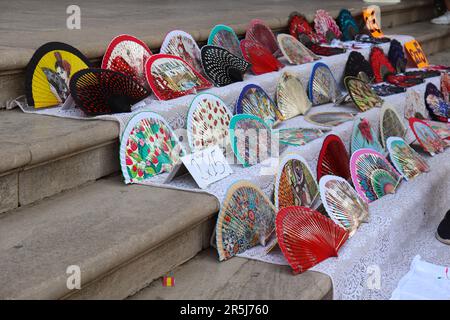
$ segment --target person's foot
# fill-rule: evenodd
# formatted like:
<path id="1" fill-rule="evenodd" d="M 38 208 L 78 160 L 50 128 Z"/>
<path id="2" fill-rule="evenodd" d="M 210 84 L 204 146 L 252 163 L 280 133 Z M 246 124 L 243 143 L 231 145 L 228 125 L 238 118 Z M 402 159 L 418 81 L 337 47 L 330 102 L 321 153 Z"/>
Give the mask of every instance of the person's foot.
<path id="1" fill-rule="evenodd" d="M 450 245 L 450 209 L 446 214 L 444 218 L 439 225 L 436 232 L 436 238 L 441 242 L 445 244 Z"/>
<path id="2" fill-rule="evenodd" d="M 450 11 L 447 11 L 446 13 L 438 17 L 431 20 L 432 23 L 436 24 L 440 24 L 445 25 L 450 24 Z"/>

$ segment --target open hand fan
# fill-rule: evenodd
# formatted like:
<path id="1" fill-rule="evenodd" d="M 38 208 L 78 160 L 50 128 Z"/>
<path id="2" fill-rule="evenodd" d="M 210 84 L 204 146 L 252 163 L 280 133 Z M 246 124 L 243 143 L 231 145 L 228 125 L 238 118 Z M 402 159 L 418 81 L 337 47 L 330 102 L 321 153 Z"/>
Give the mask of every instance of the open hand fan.
<path id="1" fill-rule="evenodd" d="M 359 72 L 363 72 L 367 75 L 369 79 L 373 79 L 374 75 L 370 64 L 360 52 L 356 51 L 352 51 L 349 55 L 346 64 L 344 72 L 344 79 L 349 76 L 356 77 L 361 73 Z"/>
<path id="2" fill-rule="evenodd" d="M 252 19 L 246 31 L 245 39 L 254 41 L 258 42 L 267 49 L 276 57 L 280 55 L 280 53 L 276 38 L 271 29 L 261 20 L 257 19 Z"/>
<path id="3" fill-rule="evenodd" d="M 305 17 L 297 12 L 292 12 L 289 17 L 288 26 L 289 30 L 289 34 L 294 37 L 300 41 L 304 44 L 314 43 L 317 44 L 323 42 L 319 36 L 317 35 L 312 27 Z"/>
<path id="4" fill-rule="evenodd" d="M 318 160 L 317 165 L 317 179 L 320 180 L 323 176 L 328 175 L 332 175 L 341 177 L 349 181 L 351 175 L 349 167 L 349 162 L 350 158 L 344 144 L 339 136 L 333 134 L 329 134 L 324 140 L 320 151 Z"/>
<path id="5" fill-rule="evenodd" d="M 433 121 L 429 120 L 425 120 L 426 123 L 443 139 L 449 140 L 450 138 L 450 124 L 448 123 L 446 124 L 442 122 Z"/>
<path id="6" fill-rule="evenodd" d="M 321 45 L 313 43 L 309 43 L 311 44 L 305 44 L 310 51 L 317 55 L 322 56 L 330 56 L 345 53 L 346 49 L 344 48 Z"/>
<path id="7" fill-rule="evenodd" d="M 58 42 L 49 42 L 37 49 L 27 65 L 25 79 L 25 87 L 27 103 L 35 108 L 42 108 L 55 106 L 64 103 L 69 95 L 69 83 L 73 74 L 80 70 L 88 68 L 91 65 L 88 59 L 77 49 L 67 44 Z"/>
<path id="8" fill-rule="evenodd" d="M 346 77 L 344 80 L 345 85 L 353 101 L 359 110 L 364 112 L 375 107 L 380 107 L 383 103 L 383 101 L 367 83 L 355 77 Z"/>
<path id="9" fill-rule="evenodd" d="M 388 74 L 385 79 L 385 81 L 394 85 L 401 87 L 407 88 L 423 83 L 424 81 L 423 77 L 419 75 L 404 75 L 400 74 L 396 75 L 392 74 Z"/>
<path id="10" fill-rule="evenodd" d="M 401 138 L 395 137 L 389 137 L 386 142 L 390 157 L 392 163 L 399 173 L 407 180 L 411 179 L 419 175 L 424 172 L 429 172 L 429 167 L 426 161 L 413 149 Z"/>
<path id="11" fill-rule="evenodd" d="M 205 93 L 196 96 L 192 101 L 189 110 L 187 120 L 187 134 L 190 147 L 193 151 L 201 150 L 210 146 L 217 145 L 224 147 L 229 143 L 229 126 L 232 114 L 228 109 L 225 103 L 219 98 L 211 94 Z"/>
<path id="12" fill-rule="evenodd" d="M 317 113 L 308 113 L 304 119 L 309 122 L 320 126 L 324 126 L 331 127 L 339 125 L 345 122 L 350 121 L 354 119 L 354 114 L 347 112 L 319 112 Z"/>
<path id="13" fill-rule="evenodd" d="M 439 90 L 433 83 L 427 83 L 426 90 L 424 96 L 425 101 L 425 105 L 430 115 L 431 119 L 438 121 L 445 122 L 450 122 L 450 104 L 446 103 L 441 92 Z"/>
<path id="14" fill-rule="evenodd" d="M 221 47 L 207 45 L 202 47 L 201 54 L 202 63 L 204 71 L 207 76 L 215 85 L 221 87 L 236 82 L 243 81 L 243 75 L 251 65 L 249 63 Z"/>
<path id="15" fill-rule="evenodd" d="M 151 112 L 141 112 L 134 115 L 128 122 L 121 139 L 120 144 L 120 158 L 122 173 L 126 183 L 137 183 L 161 173 L 171 171 L 173 167 L 185 153 L 178 139 L 166 121 L 158 114 Z"/>
<path id="16" fill-rule="evenodd" d="M 383 82 L 388 75 L 397 73 L 395 69 L 391 64 L 381 48 L 377 47 L 372 47 L 370 54 L 370 59 L 369 59 L 374 75 L 374 79 L 375 83 Z"/>
<path id="17" fill-rule="evenodd" d="M 440 85 L 442 94 L 445 102 L 448 104 L 450 103 L 450 73 L 446 72 L 442 72 L 444 73 L 441 73 L 441 78 Z"/>
<path id="18" fill-rule="evenodd" d="M 345 41 L 349 41 L 354 40 L 355 36 L 360 33 L 359 27 L 350 12 L 346 9 L 342 9 L 339 14 L 337 20 L 339 26 L 342 33 L 342 39 Z"/>
<path id="19" fill-rule="evenodd" d="M 274 200 L 276 208 L 281 209 L 290 206 L 301 206 L 312 207 L 319 195 L 319 191 L 317 183 L 312 174 L 311 170 L 305 160 L 300 156 L 296 154 L 289 154 L 281 159 L 276 176 Z"/>
<path id="20" fill-rule="evenodd" d="M 401 118 L 398 114 L 394 107 L 387 104 L 385 104 L 382 109 L 380 113 L 380 135 L 381 135 L 380 139 L 383 146 L 386 147 L 386 140 L 390 137 L 395 137 L 404 138 L 407 132 L 406 128 L 403 123 Z"/>
<path id="21" fill-rule="evenodd" d="M 327 103 L 331 102 L 335 103 L 342 99 L 342 94 L 334 77 L 331 71 L 327 65 L 318 61 L 313 67 L 308 86 L 308 94 L 311 101 L 313 105 L 318 105 Z"/>
<path id="22" fill-rule="evenodd" d="M 292 64 L 302 64 L 314 61 L 320 59 L 320 58 L 313 53 L 306 47 L 302 43 L 292 36 L 287 34 L 279 34 L 277 37 L 278 44 L 285 58 Z"/>
<path id="23" fill-rule="evenodd" d="M 96 115 L 117 113 L 130 112 L 132 106 L 149 95 L 149 91 L 139 84 L 131 77 L 118 72 L 104 69 L 83 69 L 74 74 L 70 82 L 70 88 L 71 94 L 77 106 L 81 108 L 87 115 Z"/>
<path id="24" fill-rule="evenodd" d="M 268 50 L 257 42 L 243 39 L 240 43 L 240 47 L 242 51 L 244 57 L 251 65 L 251 69 L 254 74 L 258 75 L 270 72 L 276 71 L 283 67 L 283 64 L 276 59 Z"/>
<path id="25" fill-rule="evenodd" d="M 339 250 L 349 237 L 349 233 L 330 219 L 318 212 L 304 207 L 288 207 L 280 210 L 276 217 L 276 232 L 278 243 L 283 254 L 291 267 L 296 274 L 301 273 L 329 258 L 337 256 Z"/>
<path id="26" fill-rule="evenodd" d="M 352 154 L 350 161 L 350 168 L 352 180 L 356 190 L 361 197 L 367 202 L 371 202 L 379 198 L 386 193 L 393 193 L 401 180 L 401 177 L 389 163 L 383 155 L 370 149 L 359 149 Z"/>
<path id="27" fill-rule="evenodd" d="M 227 50 L 234 55 L 238 57 L 242 58 L 242 53 L 240 49 L 239 40 L 236 34 L 232 28 L 228 26 L 219 24 L 215 26 L 211 31 L 208 40 L 207 44 L 210 45 L 221 47 Z"/>
<path id="28" fill-rule="evenodd" d="M 409 118 L 409 124 L 414 134 L 424 150 L 429 153 L 433 156 L 437 153 L 444 152 L 444 148 L 449 147 L 448 143 L 443 140 L 427 123 L 419 119 L 413 118 Z"/>
<path id="29" fill-rule="evenodd" d="M 273 205 L 264 193 L 255 185 L 247 181 L 241 180 L 231 185 L 223 202 L 217 219 L 216 228 L 216 243 L 220 261 L 226 260 L 258 244 L 264 245 L 274 231 L 275 227 L 275 222 L 276 210 Z"/>
<path id="30" fill-rule="evenodd" d="M 179 57 L 173 55 L 161 54 L 155 54 L 148 59 L 145 66 L 146 77 L 148 82 L 154 93 L 159 100 L 168 100 L 191 94 L 195 94 L 199 90 L 205 89 L 211 87 L 211 83 L 208 81 L 199 73 Z"/>
<path id="31" fill-rule="evenodd" d="M 381 29 L 381 10 L 379 6 L 375 5 L 372 5 L 363 10 L 363 17 L 367 29 L 370 33 L 372 37 L 376 38 L 380 38 L 384 37 L 384 35 Z"/>
<path id="32" fill-rule="evenodd" d="M 327 175 L 320 179 L 320 193 L 322 202 L 326 211 L 331 219 L 337 224 L 349 232 L 350 237 L 354 234 L 361 223 L 368 222 L 369 210 L 368 203 L 364 201 L 347 181 L 347 180 L 337 176 Z"/>
<path id="33" fill-rule="evenodd" d="M 381 144 L 379 143 L 377 135 L 371 126 L 368 120 L 364 118 L 360 119 L 355 121 L 354 124 L 351 140 L 351 152 L 352 154 L 356 151 L 360 149 L 366 148 L 374 150 L 382 154 L 385 152 Z"/>
<path id="34" fill-rule="evenodd" d="M 396 70 L 397 73 L 400 73 L 405 72 L 407 61 L 403 50 L 403 46 L 397 40 L 393 39 L 391 42 L 390 47 L 388 54 L 388 58 L 391 64 Z"/>
<path id="35" fill-rule="evenodd" d="M 422 99 L 420 94 L 416 91 L 414 89 L 410 89 L 406 91 L 405 100 L 405 104 L 404 115 L 406 119 L 413 118 L 425 119 L 427 114 L 427 111 L 424 103 L 424 99 Z"/>
<path id="36" fill-rule="evenodd" d="M 304 88 L 299 78 L 293 74 L 286 71 L 280 76 L 277 86 L 276 93 L 276 97 L 277 107 L 281 115 L 281 120 L 286 120 L 294 117 L 300 115 L 304 114 L 311 108 L 312 104 L 308 97 Z"/>
<path id="37" fill-rule="evenodd" d="M 406 92 L 406 88 L 405 87 L 401 87 L 394 85 L 390 84 L 382 83 L 381 84 L 373 85 L 371 87 L 372 89 L 378 96 L 383 97 Z"/>
<path id="38" fill-rule="evenodd" d="M 307 128 L 285 128 L 281 129 L 273 130 L 272 133 L 278 134 L 279 143 L 284 145 L 301 146 L 324 135 L 324 131 L 329 131 L 328 129 L 324 130 L 323 129 Z"/>
<path id="39" fill-rule="evenodd" d="M 330 43 L 334 39 L 339 39 L 343 36 L 338 26 L 335 21 L 330 15 L 329 13 L 321 9 L 316 11 L 314 21 L 314 25 L 316 33 L 326 39 Z"/>

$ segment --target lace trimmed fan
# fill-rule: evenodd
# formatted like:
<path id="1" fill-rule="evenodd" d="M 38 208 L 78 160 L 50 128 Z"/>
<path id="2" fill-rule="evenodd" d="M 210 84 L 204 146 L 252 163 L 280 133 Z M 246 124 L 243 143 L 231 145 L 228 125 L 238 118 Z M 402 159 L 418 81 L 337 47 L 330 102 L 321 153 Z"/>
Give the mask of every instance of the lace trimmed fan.
<path id="1" fill-rule="evenodd" d="M 425 122 L 419 119 L 413 118 L 409 118 L 409 125 L 413 132 L 416 138 L 419 142 L 424 150 L 429 153 L 433 156 L 437 153 L 444 152 L 444 149 L 450 145 L 445 141 Z"/>
<path id="2" fill-rule="evenodd" d="M 366 74 L 369 79 L 373 79 L 374 75 L 370 64 L 360 52 L 356 51 L 351 51 L 348 57 L 345 68 L 344 73 L 344 79 L 349 76 L 356 77 L 362 72 Z"/>
<path id="3" fill-rule="evenodd" d="M 347 180 L 349 180 L 351 176 L 350 172 L 349 165 L 350 158 L 348 153 L 343 142 L 339 136 L 333 134 L 329 134 L 324 140 L 320 151 L 318 160 L 317 165 L 317 179 L 320 180 L 323 176 L 328 175 L 332 175 L 341 177 Z"/>
<path id="4" fill-rule="evenodd" d="M 286 120 L 294 117 L 300 115 L 304 114 L 311 108 L 312 104 L 308 97 L 304 88 L 299 78 L 293 74 L 289 72 L 285 71 L 279 79 L 276 90 L 276 96 L 277 108 L 281 115 L 281 120 Z"/>
<path id="5" fill-rule="evenodd" d="M 312 62 L 315 60 L 321 59 L 312 52 L 293 36 L 286 34 L 279 34 L 277 37 L 278 44 L 284 56 L 288 61 L 289 63 L 294 64 L 302 64 Z"/>
<path id="6" fill-rule="evenodd" d="M 246 31 L 245 39 L 246 39 L 258 42 L 267 49 L 276 57 L 280 55 L 280 51 L 274 34 L 270 28 L 261 20 L 257 19 L 252 19 Z"/>
<path id="7" fill-rule="evenodd" d="M 397 40 L 393 39 L 392 39 L 389 50 L 388 54 L 388 58 L 391 64 L 396 70 L 397 73 L 400 73 L 405 72 L 407 61 L 403 50 L 403 46 Z"/>
<path id="8" fill-rule="evenodd" d="M 342 9 L 339 14 L 337 20 L 339 26 L 341 31 L 342 31 L 342 37 L 343 41 L 349 41 L 354 40 L 355 36 L 360 33 L 359 27 L 350 12 L 346 9 Z"/>
<path id="9" fill-rule="evenodd" d="M 321 9 L 316 11 L 314 21 L 314 25 L 316 33 L 323 38 L 329 43 L 334 39 L 339 39 L 343 36 L 336 22 L 329 13 Z"/>
<path id="10" fill-rule="evenodd" d="M 331 102 L 336 103 L 342 99 L 342 94 L 334 77 L 331 71 L 327 65 L 318 61 L 313 67 L 310 78 L 308 86 L 308 94 L 311 101 L 313 105 L 318 105 L 327 103 Z"/>
<path id="11" fill-rule="evenodd" d="M 354 122 L 351 140 L 351 152 L 352 154 L 356 151 L 360 149 L 366 148 L 374 150 L 382 154 L 385 152 L 382 146 L 379 141 L 376 133 L 371 126 L 370 122 L 366 118 L 362 118 Z"/>
<path id="12" fill-rule="evenodd" d="M 424 99 L 426 108 L 428 111 L 431 119 L 438 121 L 445 122 L 450 122 L 450 104 L 446 103 L 442 94 L 436 86 L 432 83 L 428 83 L 425 90 Z"/>
<path id="13" fill-rule="evenodd" d="M 346 77 L 344 80 L 345 85 L 353 101 L 359 110 L 364 112 L 375 107 L 380 107 L 383 103 L 383 101 L 369 85 L 361 79 L 353 77 Z"/>
<path id="14" fill-rule="evenodd" d="M 388 104 L 384 104 L 380 113 L 380 139 L 383 147 L 386 147 L 386 140 L 390 137 L 395 137 L 404 138 L 407 132 L 406 128 L 402 121 L 401 117 L 398 114 L 394 107 L 393 107 Z"/>
<path id="15" fill-rule="evenodd" d="M 240 43 L 240 47 L 242 51 L 244 57 L 251 65 L 251 69 L 254 74 L 258 75 L 270 72 L 276 71 L 285 66 L 280 62 L 264 47 L 257 42 L 243 39 Z"/>
<path id="16" fill-rule="evenodd" d="M 242 58 L 242 53 L 240 49 L 239 40 L 236 34 L 232 28 L 228 26 L 224 25 L 216 25 L 211 31 L 209 36 L 207 44 L 210 45 L 221 47 L 225 49 L 234 55 L 238 57 Z"/>

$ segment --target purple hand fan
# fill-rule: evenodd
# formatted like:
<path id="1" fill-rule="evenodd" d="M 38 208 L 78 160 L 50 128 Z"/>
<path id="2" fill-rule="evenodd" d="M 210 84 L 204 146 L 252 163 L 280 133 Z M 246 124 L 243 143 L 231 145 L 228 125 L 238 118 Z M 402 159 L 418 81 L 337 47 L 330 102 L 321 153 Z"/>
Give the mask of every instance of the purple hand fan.
<path id="1" fill-rule="evenodd" d="M 388 58 L 392 66 L 396 69 L 397 73 L 400 73 L 405 72 L 407 61 L 403 50 L 403 46 L 397 40 L 393 39 L 391 42 L 390 47 L 388 54 Z"/>
<path id="2" fill-rule="evenodd" d="M 425 96 L 424 94 L 425 104 L 427 109 L 431 117 L 431 119 L 443 122 L 449 122 L 449 114 L 450 106 L 445 102 L 442 94 L 436 86 L 432 83 L 428 83 L 426 87 Z"/>

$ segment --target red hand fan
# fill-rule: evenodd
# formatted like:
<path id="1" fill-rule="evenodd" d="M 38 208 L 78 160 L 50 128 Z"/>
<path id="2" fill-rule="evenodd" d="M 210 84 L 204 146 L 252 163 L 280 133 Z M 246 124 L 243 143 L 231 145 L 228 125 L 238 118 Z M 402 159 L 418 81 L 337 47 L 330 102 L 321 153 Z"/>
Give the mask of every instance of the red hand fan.
<path id="1" fill-rule="evenodd" d="M 259 43 L 266 48 L 275 56 L 279 56 L 281 53 L 279 49 L 277 40 L 271 29 L 261 20 L 257 19 L 252 19 L 246 31 L 245 39 L 255 41 Z"/>
<path id="2" fill-rule="evenodd" d="M 330 134 L 324 139 L 322 147 L 320 152 L 318 161 L 317 166 L 317 180 L 320 180 L 322 176 L 327 175 L 332 175 L 339 176 L 347 180 L 351 179 L 351 175 L 349 167 L 350 158 L 344 144 L 338 135 Z"/>
<path id="3" fill-rule="evenodd" d="M 386 76 L 390 74 L 395 74 L 396 72 L 395 68 L 391 65 L 388 59 L 385 55 L 382 49 L 378 47 L 373 47 L 370 54 L 370 62 L 375 78 L 375 83 L 383 82 Z"/>
<path id="4" fill-rule="evenodd" d="M 350 233 L 336 224 L 330 219 L 318 212 L 308 208 L 304 207 L 293 206 L 284 208 L 279 211 L 276 218 L 276 233 L 279 245 L 283 254 L 295 273 L 301 273 L 330 257 L 337 256 L 338 251 L 348 238 Z"/>
<path id="5" fill-rule="evenodd" d="M 385 78 L 386 82 L 393 84 L 400 87 L 406 88 L 414 86 L 420 84 L 424 82 L 423 78 L 415 76 L 396 75 L 392 74 L 388 74 Z"/>
<path id="6" fill-rule="evenodd" d="M 257 75 L 266 73 L 276 71 L 285 66 L 275 58 L 267 49 L 256 42 L 251 40 L 245 40 L 245 39 L 240 42 L 240 47 L 244 57 L 251 65 L 251 69 L 253 73 Z"/>

